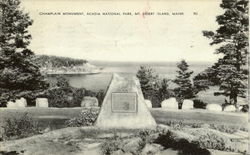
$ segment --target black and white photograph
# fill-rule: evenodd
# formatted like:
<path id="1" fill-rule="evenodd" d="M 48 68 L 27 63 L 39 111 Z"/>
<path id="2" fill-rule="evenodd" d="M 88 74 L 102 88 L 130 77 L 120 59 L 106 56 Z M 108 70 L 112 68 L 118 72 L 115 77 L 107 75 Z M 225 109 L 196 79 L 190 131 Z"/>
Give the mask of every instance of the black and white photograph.
<path id="1" fill-rule="evenodd" d="M 247 0 L 94 0 L 0 0 L 0 155 L 249 155 L 249 61 L 249 4 Z"/>

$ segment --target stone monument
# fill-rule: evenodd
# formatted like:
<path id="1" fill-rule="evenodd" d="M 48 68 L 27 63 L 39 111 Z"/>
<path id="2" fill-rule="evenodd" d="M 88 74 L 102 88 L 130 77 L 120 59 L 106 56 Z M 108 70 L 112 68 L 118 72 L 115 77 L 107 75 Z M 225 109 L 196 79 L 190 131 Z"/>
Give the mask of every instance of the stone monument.
<path id="1" fill-rule="evenodd" d="M 104 129 L 115 128 L 138 129 L 156 129 L 156 123 L 149 110 L 145 103 L 145 101 L 141 90 L 139 81 L 136 77 L 132 76 L 126 75 L 121 76 L 121 75 L 114 74 L 113 76 L 105 97 L 103 101 L 99 115 L 95 124 L 96 126 Z"/>

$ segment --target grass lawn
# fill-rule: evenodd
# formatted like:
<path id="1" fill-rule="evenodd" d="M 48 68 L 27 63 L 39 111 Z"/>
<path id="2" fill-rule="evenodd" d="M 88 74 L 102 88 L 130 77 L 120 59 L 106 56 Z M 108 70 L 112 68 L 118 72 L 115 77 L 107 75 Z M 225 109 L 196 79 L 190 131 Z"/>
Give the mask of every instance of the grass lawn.
<path id="1" fill-rule="evenodd" d="M 164 110 L 160 108 L 155 108 L 150 110 L 157 123 L 166 124 L 172 121 L 182 121 L 183 123 L 194 124 L 200 123 L 213 124 L 220 124 L 225 125 L 236 126 L 240 127 L 247 128 L 248 122 L 248 118 L 247 114 L 241 113 L 237 113 L 215 112 L 211 112 L 204 110 L 200 109 L 190 110 Z M 69 119 L 77 116 L 84 108 L 78 107 L 80 108 L 41 108 L 29 107 L 31 108 L 16 109 L 12 109 L 0 108 L 0 127 L 3 124 L 4 118 L 9 117 L 16 116 L 23 113 L 28 113 L 34 118 L 38 120 L 39 126 L 44 127 L 50 126 L 52 129 L 56 129 L 65 127 L 64 122 Z"/>

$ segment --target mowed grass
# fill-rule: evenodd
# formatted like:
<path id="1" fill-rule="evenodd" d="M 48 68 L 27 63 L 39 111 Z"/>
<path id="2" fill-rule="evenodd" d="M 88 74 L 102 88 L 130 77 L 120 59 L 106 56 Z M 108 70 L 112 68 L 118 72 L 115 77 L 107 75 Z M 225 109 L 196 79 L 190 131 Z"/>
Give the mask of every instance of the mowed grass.
<path id="1" fill-rule="evenodd" d="M 248 122 L 248 118 L 247 114 L 243 113 L 210 112 L 205 110 L 200 109 L 188 110 L 166 110 L 159 108 L 150 109 L 152 115 L 155 119 L 157 123 L 162 124 L 168 124 L 173 121 L 180 122 L 187 124 L 214 124 L 234 126 L 241 128 L 247 128 Z M 85 110 L 85 108 L 42 108 L 28 107 L 30 108 L 14 109 L 0 108 L 0 126 L 2 126 L 5 118 L 16 116 L 27 113 L 39 122 L 39 126 L 44 127 L 48 127 L 48 126 L 52 129 L 57 129 L 65 127 L 65 121 L 79 115 L 82 110 Z"/>
<path id="2" fill-rule="evenodd" d="M 229 99 L 227 98 L 226 97 L 222 95 L 216 96 L 214 96 L 214 92 L 218 92 L 219 91 L 219 87 L 217 86 L 211 86 L 210 88 L 205 91 L 202 91 L 198 93 L 196 98 L 208 104 L 216 103 L 217 104 L 221 105 L 225 103 L 225 99 Z M 247 98 L 244 98 L 238 97 L 238 104 L 240 105 L 244 105 L 248 103 L 247 100 Z"/>
<path id="3" fill-rule="evenodd" d="M 245 130 L 247 130 L 248 126 L 248 114 L 246 113 L 240 113 L 220 112 L 213 112 L 200 109 L 188 110 L 165 110 L 158 108 L 154 108 L 156 109 L 151 109 L 151 113 L 152 115 L 155 119 L 158 124 L 163 124 L 168 125 L 172 123 L 180 123 L 184 125 L 188 125 L 192 127 L 198 127 L 205 124 L 212 125 L 227 126 Z"/>

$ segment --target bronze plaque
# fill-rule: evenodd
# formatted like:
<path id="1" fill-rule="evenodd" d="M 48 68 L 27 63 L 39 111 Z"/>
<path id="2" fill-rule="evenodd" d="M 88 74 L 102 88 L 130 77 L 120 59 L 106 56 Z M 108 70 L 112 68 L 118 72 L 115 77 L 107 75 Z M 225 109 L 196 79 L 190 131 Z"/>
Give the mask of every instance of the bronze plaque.
<path id="1" fill-rule="evenodd" d="M 133 93 L 112 93 L 111 106 L 112 104 L 112 112 L 114 112 L 135 113 L 137 110 L 137 94 L 132 92 Z"/>

